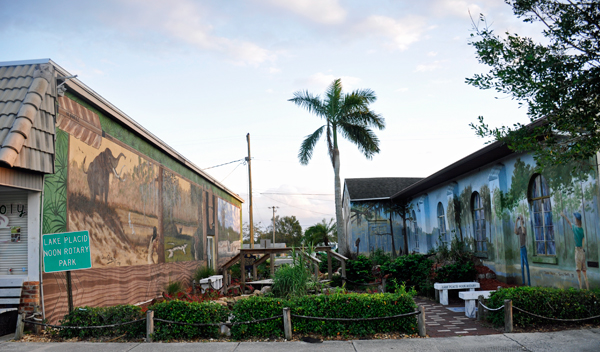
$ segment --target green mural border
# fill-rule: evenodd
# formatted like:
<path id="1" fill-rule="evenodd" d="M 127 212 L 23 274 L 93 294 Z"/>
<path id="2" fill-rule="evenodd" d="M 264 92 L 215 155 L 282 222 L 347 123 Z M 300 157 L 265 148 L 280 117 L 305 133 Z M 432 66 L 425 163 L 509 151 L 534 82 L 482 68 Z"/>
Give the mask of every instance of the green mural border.
<path id="1" fill-rule="evenodd" d="M 146 141 L 134 132 L 125 127 L 120 123 L 112 118 L 107 116 L 102 112 L 94 107 L 86 101 L 71 92 L 67 91 L 65 95 L 69 98 L 85 107 L 98 115 L 103 132 L 118 140 L 139 152 L 161 164 L 166 168 L 175 172 L 192 182 L 201 186 L 205 185 L 210 186 L 215 194 L 241 209 L 241 202 L 230 195 L 212 182 L 199 175 L 188 167 L 182 164 L 152 144 Z"/>

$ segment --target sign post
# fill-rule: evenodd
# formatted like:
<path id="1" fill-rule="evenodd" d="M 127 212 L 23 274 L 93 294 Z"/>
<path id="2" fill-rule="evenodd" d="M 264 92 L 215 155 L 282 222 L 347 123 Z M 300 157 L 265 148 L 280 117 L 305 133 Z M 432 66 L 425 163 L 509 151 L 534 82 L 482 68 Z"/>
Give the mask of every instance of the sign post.
<path id="1" fill-rule="evenodd" d="M 69 312 L 73 311 L 73 305 L 71 275 L 71 270 L 79 270 L 91 268 L 91 256 L 89 235 L 89 231 L 79 231 L 75 232 L 51 234 L 43 235 L 43 256 L 44 272 L 49 273 L 66 271 L 67 289 Z"/>

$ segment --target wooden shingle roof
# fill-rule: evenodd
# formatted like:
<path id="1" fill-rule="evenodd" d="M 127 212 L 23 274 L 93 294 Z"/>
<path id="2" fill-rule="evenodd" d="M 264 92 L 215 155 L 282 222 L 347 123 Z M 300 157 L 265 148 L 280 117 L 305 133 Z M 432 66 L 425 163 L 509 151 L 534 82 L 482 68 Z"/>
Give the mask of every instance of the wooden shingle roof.
<path id="1" fill-rule="evenodd" d="M 7 63 L 0 67 L 0 166 L 26 169 L 46 173 L 54 173 L 54 163 L 55 107 L 56 87 L 53 66 L 49 63 L 32 63 L 22 62 L 13 64 Z"/>
<path id="2" fill-rule="evenodd" d="M 345 183 L 348 190 L 350 201 L 361 200 L 388 198 L 404 189 L 423 179 L 421 178 L 389 177 L 387 178 L 355 178 L 345 179 Z"/>

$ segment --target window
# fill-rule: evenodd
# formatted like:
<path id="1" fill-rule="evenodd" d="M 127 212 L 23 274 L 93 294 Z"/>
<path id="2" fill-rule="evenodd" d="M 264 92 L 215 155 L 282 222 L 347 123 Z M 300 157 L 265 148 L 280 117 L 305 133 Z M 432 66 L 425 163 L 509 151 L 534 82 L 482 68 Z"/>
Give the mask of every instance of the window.
<path id="1" fill-rule="evenodd" d="M 478 192 L 474 192 L 472 198 L 473 213 L 474 229 L 474 233 L 475 249 L 476 253 L 483 253 L 487 252 L 486 230 L 484 210 L 484 205 Z"/>
<path id="2" fill-rule="evenodd" d="M 414 236 L 414 250 L 417 251 L 418 251 L 419 247 L 419 239 L 417 231 L 417 224 L 415 211 L 413 210 L 411 214 L 411 231 Z"/>
<path id="3" fill-rule="evenodd" d="M 534 230 L 535 246 L 537 255 L 556 255 L 551 201 L 548 186 L 544 177 L 538 174 L 534 176 L 530 185 L 530 198 L 532 215 L 532 219 Z"/>
<path id="4" fill-rule="evenodd" d="M 440 238 L 444 245 L 448 245 L 448 239 L 447 234 L 445 217 L 444 210 L 443 206 L 441 202 L 439 202 L 437 208 L 437 215 L 439 232 Z"/>

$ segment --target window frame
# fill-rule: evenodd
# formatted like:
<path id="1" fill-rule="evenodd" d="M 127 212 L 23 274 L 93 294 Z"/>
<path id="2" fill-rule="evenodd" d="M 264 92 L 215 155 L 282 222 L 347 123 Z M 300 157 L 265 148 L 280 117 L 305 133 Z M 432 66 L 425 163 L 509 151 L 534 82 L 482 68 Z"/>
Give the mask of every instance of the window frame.
<path id="1" fill-rule="evenodd" d="M 550 189 L 544 176 L 540 174 L 534 174 L 531 178 L 528 191 L 528 198 L 530 209 L 532 232 L 531 236 L 533 237 L 535 256 L 556 257 L 556 239 L 554 235 L 555 224 L 552 215 L 552 202 Z M 542 240 L 538 240 L 536 236 L 536 230 L 541 228 Z M 538 246 L 541 241 L 544 245 L 544 252 L 542 253 L 538 252 Z M 549 255 L 549 248 L 548 244 L 552 241 L 554 253 Z M 536 225 L 536 214 L 540 214 L 541 226 Z M 535 189 L 539 190 L 539 196 L 535 197 L 533 193 Z M 544 205 L 546 198 L 548 201 L 548 209 L 544 210 Z M 547 225 L 547 219 L 546 214 L 549 214 L 551 224 Z M 549 240 L 549 228 L 551 228 L 553 238 Z M 540 211 L 536 211 L 536 203 L 539 204 Z"/>
<path id="2" fill-rule="evenodd" d="M 474 246 L 475 254 L 479 256 L 487 256 L 487 237 L 485 213 L 485 207 L 481 195 L 476 191 L 472 193 L 471 200 L 471 206 L 473 221 L 473 234 Z"/>
<path id="3" fill-rule="evenodd" d="M 449 242 L 447 229 L 444 208 L 442 202 L 438 202 L 437 210 L 437 214 L 438 226 L 440 238 L 442 238 L 442 243 L 446 246 L 447 246 Z"/>

